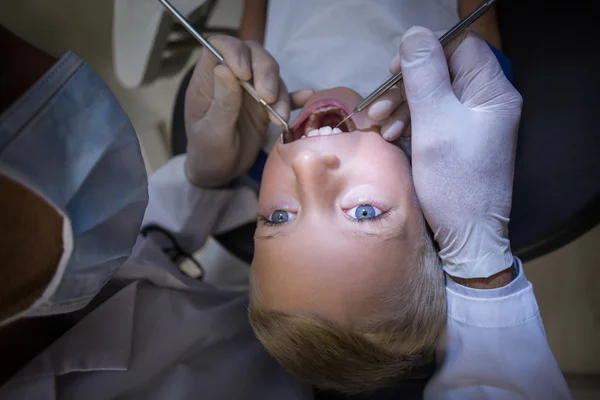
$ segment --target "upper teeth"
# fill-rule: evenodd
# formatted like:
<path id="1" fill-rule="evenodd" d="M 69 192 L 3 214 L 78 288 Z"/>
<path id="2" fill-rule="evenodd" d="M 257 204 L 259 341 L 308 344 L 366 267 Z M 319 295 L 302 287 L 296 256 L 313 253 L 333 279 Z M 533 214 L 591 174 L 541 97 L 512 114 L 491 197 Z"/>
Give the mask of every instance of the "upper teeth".
<path id="1" fill-rule="evenodd" d="M 306 134 L 307 137 L 312 137 L 322 135 L 329 135 L 342 133 L 342 130 L 338 128 L 332 128 L 328 126 L 326 126 L 319 129 L 315 129 Z"/>
<path id="2" fill-rule="evenodd" d="M 340 108 L 336 106 L 326 106 L 313 111 L 313 114 L 317 114 L 326 113 L 332 111 L 340 111 Z"/>

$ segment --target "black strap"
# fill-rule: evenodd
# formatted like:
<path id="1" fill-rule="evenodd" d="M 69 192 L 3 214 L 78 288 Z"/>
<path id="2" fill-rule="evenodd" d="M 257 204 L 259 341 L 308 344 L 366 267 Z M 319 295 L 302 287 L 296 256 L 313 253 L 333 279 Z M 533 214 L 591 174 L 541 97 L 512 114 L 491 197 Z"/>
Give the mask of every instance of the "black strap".
<path id="1" fill-rule="evenodd" d="M 200 276 L 196 279 L 202 280 L 204 276 L 204 270 L 199 262 L 189 253 L 182 249 L 172 233 L 165 229 L 157 225 L 148 225 L 141 229 L 140 233 L 143 237 L 147 237 L 150 232 L 157 232 L 161 234 L 171 242 L 171 246 L 163 247 L 162 250 L 169 258 L 172 261 L 179 266 L 186 259 L 192 262 L 197 267 L 200 272 Z"/>

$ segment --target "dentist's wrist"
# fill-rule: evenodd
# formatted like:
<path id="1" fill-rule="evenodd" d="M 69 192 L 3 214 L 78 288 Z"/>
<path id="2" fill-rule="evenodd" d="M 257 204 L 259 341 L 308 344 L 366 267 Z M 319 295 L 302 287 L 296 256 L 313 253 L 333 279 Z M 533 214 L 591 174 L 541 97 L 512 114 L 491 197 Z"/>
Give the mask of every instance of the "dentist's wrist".
<path id="1" fill-rule="evenodd" d="M 445 272 L 454 277 L 454 276 L 465 279 L 484 278 L 490 277 L 508 268 L 513 264 L 514 258 L 508 240 L 506 246 L 495 246 L 484 251 L 474 252 L 460 251 L 453 257 L 449 257 L 440 250 L 440 257 L 442 261 L 442 266 Z"/>
<path id="2" fill-rule="evenodd" d="M 465 286 L 469 288 L 478 289 L 494 289 L 506 286 L 513 281 L 513 270 L 512 266 L 509 268 L 487 278 L 472 278 L 468 279 L 451 276 L 454 281 L 459 284 Z"/>
<path id="3" fill-rule="evenodd" d="M 440 247 L 439 254 L 444 271 L 451 276 L 465 279 L 488 278 L 510 267 L 515 260 L 511 250 L 507 227 L 501 223 L 491 223 L 484 221 L 474 221 L 456 230 L 437 231 L 435 237 Z"/>
<path id="4" fill-rule="evenodd" d="M 59 60 L 25 41 L 7 29 L 0 25 L 0 87 L 2 91 L 0 98 L 0 114 L 19 98 L 41 78 Z"/>
<path id="5" fill-rule="evenodd" d="M 468 288 L 479 289 L 494 289 L 503 287 L 511 283 L 515 277 L 514 272 L 514 264 L 515 260 L 510 247 L 510 241 L 506 239 L 495 241 L 495 245 L 490 247 L 484 252 L 485 256 L 473 259 L 466 263 L 449 265 L 444 263 L 443 267 L 446 273 L 457 283 Z"/>

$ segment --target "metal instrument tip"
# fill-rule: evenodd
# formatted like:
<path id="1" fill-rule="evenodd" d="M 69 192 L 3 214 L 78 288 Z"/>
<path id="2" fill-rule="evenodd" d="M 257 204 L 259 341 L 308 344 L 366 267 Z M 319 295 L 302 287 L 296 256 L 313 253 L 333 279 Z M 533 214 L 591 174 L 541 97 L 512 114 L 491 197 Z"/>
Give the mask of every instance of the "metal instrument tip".
<path id="1" fill-rule="evenodd" d="M 283 129 L 285 130 L 281 133 L 280 138 L 281 143 L 285 144 L 290 143 L 294 141 L 294 139 L 293 135 L 289 129 Z"/>
<path id="2" fill-rule="evenodd" d="M 339 123 L 334 127 L 337 128 L 338 128 L 353 116 L 356 112 L 357 111 L 353 111 Z"/>

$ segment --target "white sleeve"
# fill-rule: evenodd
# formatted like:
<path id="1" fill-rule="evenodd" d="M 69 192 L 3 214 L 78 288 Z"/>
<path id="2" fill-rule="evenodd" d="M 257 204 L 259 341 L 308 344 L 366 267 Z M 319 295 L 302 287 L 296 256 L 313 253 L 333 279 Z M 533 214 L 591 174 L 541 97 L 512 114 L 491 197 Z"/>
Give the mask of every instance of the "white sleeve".
<path id="1" fill-rule="evenodd" d="M 257 198 L 255 193 L 252 189 L 243 186 L 227 189 L 206 189 L 198 188 L 190 184 L 185 176 L 184 168 L 185 156 L 179 156 L 174 158 L 154 173 L 149 179 L 149 200 L 142 224 L 142 229 L 149 226 L 157 226 L 170 233 L 182 249 L 191 254 L 203 246 L 208 236 L 232 229 L 255 219 L 257 210 Z M 154 251 L 146 251 L 145 247 L 168 246 L 174 245 L 164 235 L 154 234 L 152 242 L 139 238 L 133 257 L 146 259 L 145 253 L 154 255 Z"/>
<path id="2" fill-rule="evenodd" d="M 464 287 L 447 278 L 448 321 L 447 334 L 437 350 L 438 364 L 437 372 L 428 384 L 425 391 L 424 399 L 571 399 L 571 395 L 565 380 L 549 347 L 531 283 L 526 279 L 520 260 L 514 259 L 518 275 L 509 285 L 498 289 L 480 290 Z"/>

